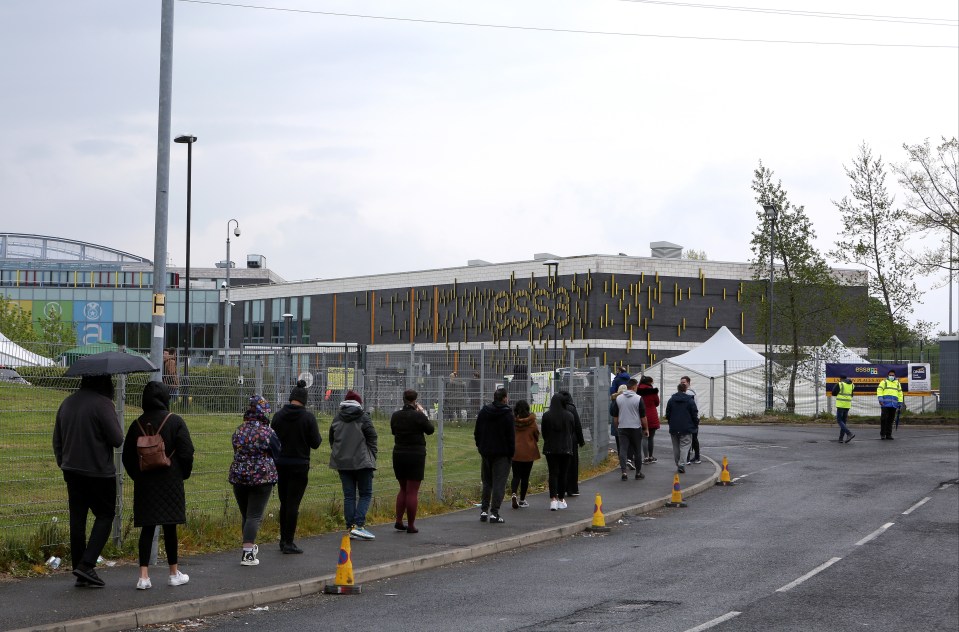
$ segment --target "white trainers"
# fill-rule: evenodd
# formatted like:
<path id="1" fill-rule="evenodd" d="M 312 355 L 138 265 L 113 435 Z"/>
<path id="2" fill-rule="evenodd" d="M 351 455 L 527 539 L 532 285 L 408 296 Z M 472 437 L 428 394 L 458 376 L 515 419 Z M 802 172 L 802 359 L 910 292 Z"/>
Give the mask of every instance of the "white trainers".
<path id="1" fill-rule="evenodd" d="M 370 532 L 363 527 L 354 527 L 350 532 L 351 539 L 370 540 L 375 540 L 375 535 Z"/>
<path id="2" fill-rule="evenodd" d="M 152 584 L 150 578 L 139 578 L 137 582 L 136 589 L 139 590 L 146 590 L 152 588 Z"/>
<path id="3" fill-rule="evenodd" d="M 257 558 L 258 550 L 258 546 L 254 544 L 253 549 L 249 551 L 244 550 L 241 559 L 241 565 L 248 566 L 255 566 L 259 564 L 259 560 Z"/>
<path id="4" fill-rule="evenodd" d="M 557 503 L 557 508 L 560 509 L 566 509 L 569 507 L 568 506 L 565 500 L 559 500 Z"/>
<path id="5" fill-rule="evenodd" d="M 178 586 L 183 585 L 189 582 L 189 575 L 183 573 L 178 570 L 175 575 L 170 575 L 168 581 L 168 586 Z"/>
<path id="6" fill-rule="evenodd" d="M 557 511 L 559 507 L 559 502 L 555 500 L 551 500 L 550 505 L 550 511 Z"/>

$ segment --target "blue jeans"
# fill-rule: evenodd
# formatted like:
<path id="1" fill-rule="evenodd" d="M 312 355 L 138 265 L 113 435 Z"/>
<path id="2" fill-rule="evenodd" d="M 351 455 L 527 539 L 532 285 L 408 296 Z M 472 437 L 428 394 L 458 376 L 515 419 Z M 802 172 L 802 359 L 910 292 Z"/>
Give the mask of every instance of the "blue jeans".
<path id="1" fill-rule="evenodd" d="M 338 470 L 344 494 L 344 511 L 347 528 L 354 526 L 362 528 L 365 524 L 367 512 L 371 503 L 372 495 L 374 470 L 370 468 L 355 470 Z"/>
<path id="2" fill-rule="evenodd" d="M 842 440 L 845 435 L 853 436 L 851 432 L 846 425 L 846 421 L 849 413 L 850 408 L 836 408 L 836 419 L 840 429 L 840 435 L 839 439 Z"/>

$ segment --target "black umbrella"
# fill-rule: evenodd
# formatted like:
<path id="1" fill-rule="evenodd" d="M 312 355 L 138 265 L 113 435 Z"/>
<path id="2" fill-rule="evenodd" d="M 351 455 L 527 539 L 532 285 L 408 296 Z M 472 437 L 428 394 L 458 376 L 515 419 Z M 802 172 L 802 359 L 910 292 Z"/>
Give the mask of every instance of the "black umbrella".
<path id="1" fill-rule="evenodd" d="M 116 351 L 109 351 L 78 358 L 63 375 L 73 377 L 89 375 L 107 375 L 143 372 L 154 372 L 158 370 L 149 360 L 144 357 Z"/>

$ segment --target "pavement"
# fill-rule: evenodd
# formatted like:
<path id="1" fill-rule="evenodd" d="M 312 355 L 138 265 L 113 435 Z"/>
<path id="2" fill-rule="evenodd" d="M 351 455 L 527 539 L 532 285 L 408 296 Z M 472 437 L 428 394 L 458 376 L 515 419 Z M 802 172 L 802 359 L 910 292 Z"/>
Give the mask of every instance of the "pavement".
<path id="1" fill-rule="evenodd" d="M 70 570 L 60 570 L 48 576 L 0 583 L 0 600 L 3 604 L 2 630 L 58 632 L 120 631 L 266 605 L 323 591 L 326 584 L 333 584 L 343 532 L 296 539 L 304 555 L 282 555 L 276 542 L 259 542 L 259 566 L 240 566 L 240 549 L 180 558 L 180 570 L 190 576 L 190 583 L 177 587 L 167 586 L 165 565 L 151 568 L 152 590 L 135 590 L 139 570 L 134 565 L 101 566 L 96 570 L 107 585 L 103 588 L 76 588 Z M 549 511 L 549 497 L 543 493 L 528 496 L 531 507 L 512 510 L 508 494 L 501 512 L 505 524 L 480 523 L 478 508 L 417 519 L 418 534 L 395 531 L 391 523 L 369 527 L 376 537 L 375 541 L 351 541 L 353 574 L 358 585 L 566 537 L 593 525 L 595 496 L 601 496 L 604 522 L 611 529 L 624 514 L 638 514 L 661 508 L 671 497 L 675 468 L 670 457 L 643 467 L 646 479 L 622 481 L 618 470 L 581 482 L 581 496 L 568 498 L 568 510 Z M 716 485 L 722 466 L 705 456 L 701 465 L 689 465 L 680 480 L 684 501 Z"/>

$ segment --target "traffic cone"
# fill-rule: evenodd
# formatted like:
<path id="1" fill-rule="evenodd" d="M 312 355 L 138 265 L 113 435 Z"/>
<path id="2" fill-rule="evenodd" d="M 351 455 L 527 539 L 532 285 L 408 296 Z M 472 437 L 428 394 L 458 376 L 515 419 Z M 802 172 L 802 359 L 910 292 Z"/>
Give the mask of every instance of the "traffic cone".
<path id="1" fill-rule="evenodd" d="M 680 507 L 684 508 L 688 506 L 683 500 L 681 490 L 679 474 L 677 473 L 674 478 L 671 497 L 669 502 L 666 503 L 666 507 Z"/>
<path id="2" fill-rule="evenodd" d="M 734 485 L 730 477 L 730 474 L 728 470 L 728 459 L 724 455 L 722 465 L 722 471 L 719 479 L 716 483 L 716 485 L 721 486 L 730 486 Z"/>
<path id="3" fill-rule="evenodd" d="M 600 494 L 596 494 L 594 506 L 594 512 L 591 526 L 587 528 L 587 531 L 594 532 L 600 532 L 604 533 L 610 531 L 610 528 L 606 526 L 604 516 L 602 512 L 602 500 Z"/>
<path id="4" fill-rule="evenodd" d="M 352 566 L 351 551 L 351 547 L 349 534 L 346 534 L 342 537 L 335 577 L 332 585 L 328 584 L 324 586 L 324 594 L 360 594 L 362 586 L 354 584 L 354 578 Z"/>

